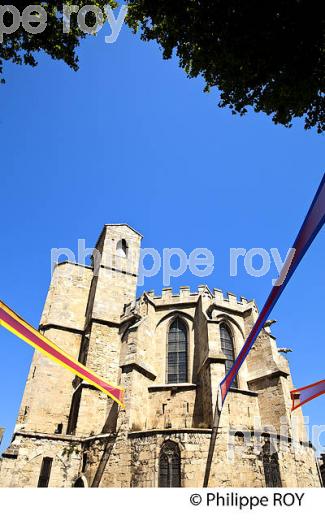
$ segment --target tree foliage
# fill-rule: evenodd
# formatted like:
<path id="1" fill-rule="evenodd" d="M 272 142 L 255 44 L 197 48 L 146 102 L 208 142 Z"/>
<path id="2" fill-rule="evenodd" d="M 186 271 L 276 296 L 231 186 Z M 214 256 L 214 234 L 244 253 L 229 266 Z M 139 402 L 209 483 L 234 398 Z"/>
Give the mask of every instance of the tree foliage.
<path id="1" fill-rule="evenodd" d="M 209 91 L 214 87 L 218 88 L 221 96 L 219 106 L 228 107 L 235 113 L 244 114 L 250 106 L 256 111 L 271 115 L 275 123 L 291 126 L 294 117 L 305 117 L 305 129 L 316 127 L 320 133 L 325 130 L 325 3 L 311 0 L 129 0 L 128 24 L 135 30 L 139 30 L 144 41 L 156 40 L 162 49 L 164 58 L 169 60 L 175 52 L 182 67 L 190 77 L 203 76 L 206 85 L 205 90 Z"/>
<path id="2" fill-rule="evenodd" d="M 41 5 L 47 11 L 47 26 L 43 33 L 35 34 L 30 34 L 24 30 L 22 26 L 15 32 L 11 34 L 4 34 L 2 45 L 0 42 L 0 78 L 4 83 L 3 70 L 4 61 L 10 61 L 16 64 L 23 64 L 33 66 L 37 66 L 37 61 L 36 56 L 39 51 L 43 51 L 48 54 L 51 58 L 58 60 L 62 60 L 74 70 L 78 70 L 78 57 L 76 52 L 81 39 L 85 38 L 88 34 L 81 31 L 76 20 L 76 16 L 71 15 L 71 29 L 69 33 L 63 32 L 63 6 L 76 5 L 80 9 L 86 5 L 98 6 L 103 10 L 104 20 L 105 18 L 104 7 L 110 5 L 113 9 L 118 4 L 113 0 L 95 1 L 69 0 L 54 2 L 46 2 L 28 1 L 23 1 L 15 2 L 9 1 L 7 5 L 15 5 L 21 14 L 28 5 Z M 12 22 L 12 14 L 6 13 L 4 17 L 5 25 L 10 26 Z M 94 23 L 95 19 L 92 13 L 89 13 L 86 18 L 87 22 L 90 26 Z"/>
<path id="3" fill-rule="evenodd" d="M 316 127 L 319 133 L 325 131 L 325 3 L 312 0 L 125 0 L 129 7 L 127 20 L 130 27 L 141 32 L 142 39 L 146 41 L 155 40 L 161 46 L 164 58 L 168 59 L 176 54 L 182 67 L 189 77 L 204 77 L 206 92 L 216 87 L 220 90 L 220 107 L 229 107 L 234 113 L 245 114 L 249 107 L 272 116 L 274 122 L 290 127 L 294 117 L 305 117 L 305 128 Z M 0 48 L 0 76 L 3 82 L 3 67 L 5 60 L 20 64 L 37 65 L 37 53 L 42 50 L 54 59 L 65 61 L 74 71 L 78 69 L 77 49 L 81 39 L 87 36 L 78 26 L 75 15 L 71 17 L 71 30 L 68 34 L 62 31 L 63 5 L 76 5 L 80 8 L 88 5 L 99 6 L 103 11 L 105 6 L 117 7 L 115 0 L 91 1 L 70 0 L 55 2 L 37 2 L 33 0 L 32 5 L 42 5 L 47 12 L 47 26 L 44 32 L 34 35 L 29 34 L 21 27 L 14 34 L 5 35 Z M 22 12 L 30 3 L 26 1 L 7 2 L 14 5 Z M 88 24 L 91 25 L 92 13 L 88 13 Z M 10 14 L 5 22 L 10 25 Z"/>

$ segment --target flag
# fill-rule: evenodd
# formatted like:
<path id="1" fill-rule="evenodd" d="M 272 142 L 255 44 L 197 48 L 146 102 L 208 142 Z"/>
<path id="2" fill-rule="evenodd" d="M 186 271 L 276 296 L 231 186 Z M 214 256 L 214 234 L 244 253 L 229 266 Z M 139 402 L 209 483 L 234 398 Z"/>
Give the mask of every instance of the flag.
<path id="1" fill-rule="evenodd" d="M 79 377 L 105 393 L 115 401 L 124 409 L 124 389 L 120 387 L 114 386 L 72 357 L 31 326 L 0 300 L 0 324 L 6 328 L 11 332 L 54 361 L 70 371 Z"/>
<path id="2" fill-rule="evenodd" d="M 288 257 L 282 269 L 278 280 L 272 290 L 242 349 L 236 359 L 232 367 L 220 384 L 222 404 L 223 404 L 229 390 L 242 364 L 246 358 L 272 310 L 305 254 L 325 222 L 325 175 L 324 175 L 305 219 L 292 248 L 293 254 Z"/>
<path id="3" fill-rule="evenodd" d="M 293 411 L 306 403 L 319 396 L 325 393 L 325 379 L 301 388 L 295 389 L 290 392 L 292 401 L 292 411 Z"/>

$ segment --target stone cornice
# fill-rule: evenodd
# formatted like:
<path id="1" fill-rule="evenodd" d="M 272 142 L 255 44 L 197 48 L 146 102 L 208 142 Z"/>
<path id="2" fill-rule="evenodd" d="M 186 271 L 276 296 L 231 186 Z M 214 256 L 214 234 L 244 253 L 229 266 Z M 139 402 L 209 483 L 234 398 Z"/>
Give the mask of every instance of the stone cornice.
<path id="1" fill-rule="evenodd" d="M 104 434 L 100 434 L 89 436 L 82 437 L 80 436 L 61 434 L 53 434 L 37 432 L 19 430 L 14 433 L 13 438 L 14 440 L 18 436 L 33 438 L 46 439 L 50 440 L 57 441 L 80 443 L 89 442 L 89 441 L 98 440 L 105 438 L 111 438 L 116 437 L 117 434 L 113 432 Z"/>
<path id="2" fill-rule="evenodd" d="M 139 359 L 134 358 L 120 365 L 122 372 L 130 371 L 135 370 L 137 371 L 146 377 L 151 380 L 155 380 L 157 376 L 153 369 Z"/>
<path id="3" fill-rule="evenodd" d="M 269 378 L 283 377 L 287 378 L 290 374 L 290 373 L 279 369 L 272 372 L 266 373 L 261 375 L 257 375 L 251 378 L 247 378 L 247 384 L 254 383 L 261 380 Z"/>
<path id="4" fill-rule="evenodd" d="M 40 324 L 39 329 L 37 329 L 41 332 L 46 331 L 50 329 L 54 329 L 72 333 L 82 335 L 84 334 L 84 330 L 62 325 L 57 324 L 53 323 L 46 323 L 44 324 Z"/>
<path id="5" fill-rule="evenodd" d="M 242 394 L 240 395 L 245 395 L 253 397 L 258 397 L 258 392 L 252 391 L 247 389 L 243 389 L 232 387 L 230 387 L 229 392 L 233 393 Z"/>
<path id="6" fill-rule="evenodd" d="M 239 426 L 238 428 L 230 427 L 229 430 L 229 435 L 235 436 L 234 435 L 239 432 L 244 434 L 251 435 L 251 437 L 265 437 L 269 438 L 273 440 L 285 442 L 288 444 L 298 444 L 305 447 L 310 448 L 316 451 L 311 441 L 296 440 L 291 437 L 287 437 L 284 435 L 278 434 L 274 432 L 270 432 L 266 429 L 262 429 L 257 431 L 246 429 L 242 431 Z"/>
<path id="7" fill-rule="evenodd" d="M 179 391 L 196 390 L 197 386 L 196 384 L 190 383 L 165 383 L 167 384 L 162 384 L 152 385 L 148 387 L 148 391 L 150 392 L 169 391 Z"/>
<path id="8" fill-rule="evenodd" d="M 128 438 L 136 437 L 156 435 L 162 434 L 165 435 L 170 435 L 182 433 L 192 434 L 190 433 L 196 434 L 211 435 L 211 428 L 172 428 L 168 429 L 145 430 L 139 431 L 132 431 L 128 432 Z"/>
<path id="9" fill-rule="evenodd" d="M 121 322 L 120 321 L 116 321 L 116 322 L 103 319 L 94 317 L 91 317 L 87 323 L 87 328 L 93 323 L 95 323 L 111 327 L 119 328 L 121 324 Z"/>
<path id="10" fill-rule="evenodd" d="M 133 273 L 126 271 L 122 269 L 118 269 L 110 266 L 106 266 L 101 264 L 100 267 L 100 268 L 108 270 L 114 272 L 120 273 L 124 275 L 127 275 L 138 278 L 137 277 L 138 275 L 137 273 Z"/>
<path id="11" fill-rule="evenodd" d="M 197 372 L 199 374 L 202 370 L 203 369 L 210 365 L 214 363 L 225 364 L 227 358 L 226 357 L 222 352 L 215 354 L 210 354 L 205 358 Z"/>

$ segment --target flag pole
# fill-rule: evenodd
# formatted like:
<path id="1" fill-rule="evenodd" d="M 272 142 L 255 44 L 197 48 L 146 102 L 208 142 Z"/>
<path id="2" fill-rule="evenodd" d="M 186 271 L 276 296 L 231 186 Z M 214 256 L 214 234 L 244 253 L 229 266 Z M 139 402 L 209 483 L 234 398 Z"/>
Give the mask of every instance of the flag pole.
<path id="1" fill-rule="evenodd" d="M 207 460 L 204 479 L 203 487 L 208 487 L 209 480 L 211 471 L 211 467 L 214 453 L 215 447 L 219 426 L 222 408 L 223 403 L 222 402 L 222 397 L 221 388 L 219 385 L 214 413 L 210 440 Z"/>
<path id="2" fill-rule="evenodd" d="M 317 235 L 325 223 L 325 175 L 323 175 L 321 182 L 291 250 L 292 254 L 288 256 L 277 281 L 273 287 L 265 304 L 235 361 L 232 367 L 221 382 L 219 388 L 214 415 L 206 467 L 203 487 L 207 487 L 209 479 L 220 419 L 221 411 L 230 387 L 236 376 L 241 366 L 244 362 L 270 314 L 292 276 Z M 325 392 L 325 388 L 322 387 L 318 395 Z M 319 381 L 320 384 L 325 383 L 325 381 Z M 308 400 L 312 399 L 308 396 Z"/>
<path id="3" fill-rule="evenodd" d="M 203 487 L 208 487 L 209 480 L 211 469 L 212 462 L 216 441 L 219 425 L 220 421 L 221 411 L 218 406 L 218 398 L 215 407 L 213 422 L 210 440 L 207 460 L 204 479 Z"/>

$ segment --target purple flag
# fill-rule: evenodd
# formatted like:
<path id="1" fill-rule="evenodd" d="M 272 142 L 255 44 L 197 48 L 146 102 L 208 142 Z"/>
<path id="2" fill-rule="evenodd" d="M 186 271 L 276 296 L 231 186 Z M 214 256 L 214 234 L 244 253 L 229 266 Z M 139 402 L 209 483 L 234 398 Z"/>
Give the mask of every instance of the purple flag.
<path id="1" fill-rule="evenodd" d="M 280 275 L 267 300 L 243 347 L 230 370 L 220 384 L 220 395 L 221 399 L 220 410 L 222 406 L 231 385 L 265 323 L 275 305 L 308 249 L 325 222 L 325 175 L 324 175 L 302 226 L 292 247 L 293 254 L 288 257 L 281 271 Z"/>

